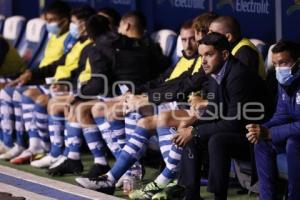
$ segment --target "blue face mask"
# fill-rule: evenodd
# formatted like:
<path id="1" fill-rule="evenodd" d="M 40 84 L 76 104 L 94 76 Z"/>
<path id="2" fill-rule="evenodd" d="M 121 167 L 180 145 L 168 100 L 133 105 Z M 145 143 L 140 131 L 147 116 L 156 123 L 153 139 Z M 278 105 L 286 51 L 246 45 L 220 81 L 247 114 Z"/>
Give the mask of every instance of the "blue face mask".
<path id="1" fill-rule="evenodd" d="M 276 69 L 276 77 L 279 83 L 284 86 L 287 86 L 291 85 L 292 81 L 294 80 L 294 76 L 292 74 L 292 67 L 278 67 L 274 68 Z"/>
<path id="2" fill-rule="evenodd" d="M 80 33 L 78 27 L 78 25 L 72 22 L 73 23 L 70 23 L 69 31 L 72 36 L 77 39 L 80 37 Z"/>
<path id="3" fill-rule="evenodd" d="M 60 27 L 59 27 L 57 22 L 50 22 L 52 23 L 47 23 L 46 26 L 47 31 L 52 34 L 57 35 L 59 33 L 60 29 Z"/>

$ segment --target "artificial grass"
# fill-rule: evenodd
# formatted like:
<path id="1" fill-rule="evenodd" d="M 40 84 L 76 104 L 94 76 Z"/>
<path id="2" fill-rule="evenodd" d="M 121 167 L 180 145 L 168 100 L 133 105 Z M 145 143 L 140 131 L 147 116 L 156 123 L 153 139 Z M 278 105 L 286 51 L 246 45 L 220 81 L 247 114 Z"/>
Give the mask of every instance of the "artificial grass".
<path id="1" fill-rule="evenodd" d="M 31 173 L 36 175 L 61 181 L 76 185 L 75 178 L 76 176 L 73 175 L 57 176 L 54 177 L 50 176 L 46 173 L 46 169 L 40 169 L 32 167 L 29 165 L 13 165 L 6 161 L 0 160 L 0 165 L 11 167 L 25 172 Z M 250 195 L 244 194 L 242 195 L 237 193 L 242 189 L 238 187 L 230 187 L 228 191 L 228 199 L 231 200 L 253 200 L 257 199 L 257 195 L 253 195 L 249 196 Z M 146 165 L 146 173 L 143 180 L 140 184 L 141 187 L 147 183 L 153 180 L 158 174 L 158 170 L 152 167 L 147 167 Z M 88 154 L 83 154 L 82 157 L 82 161 L 84 165 L 84 173 L 88 171 L 93 162 L 92 156 Z M 207 192 L 206 190 L 206 186 L 202 186 L 204 187 L 201 187 L 201 196 L 205 199 L 210 200 L 214 199 L 212 194 Z M 115 196 L 122 198 L 128 198 L 123 193 L 121 189 L 117 189 L 115 193 Z M 114 160 L 110 159 L 110 165 L 111 167 L 114 161 Z"/>

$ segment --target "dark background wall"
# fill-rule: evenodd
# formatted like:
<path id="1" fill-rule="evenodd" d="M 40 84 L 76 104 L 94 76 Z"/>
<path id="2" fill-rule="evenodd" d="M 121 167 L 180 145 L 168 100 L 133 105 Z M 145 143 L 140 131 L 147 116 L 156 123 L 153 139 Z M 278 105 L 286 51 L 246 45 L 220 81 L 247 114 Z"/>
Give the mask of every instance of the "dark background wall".
<path id="1" fill-rule="evenodd" d="M 300 16 L 300 2 L 296 0 L 64 0 L 74 7 L 85 4 L 89 4 L 96 8 L 104 7 L 108 6 L 116 8 L 122 14 L 130 10 L 140 10 L 147 16 L 148 24 L 148 28 L 150 32 L 164 28 L 168 28 L 177 31 L 183 22 L 209 10 L 214 11 L 220 14 L 235 16 L 240 21 L 243 33 L 248 37 L 261 39 L 269 43 L 273 43 L 281 38 L 300 41 L 300 30 L 298 27 Z M 0 0 L 0 13 L 7 16 L 14 15 L 22 15 L 29 19 L 39 16 L 42 9 L 54 0 Z"/>

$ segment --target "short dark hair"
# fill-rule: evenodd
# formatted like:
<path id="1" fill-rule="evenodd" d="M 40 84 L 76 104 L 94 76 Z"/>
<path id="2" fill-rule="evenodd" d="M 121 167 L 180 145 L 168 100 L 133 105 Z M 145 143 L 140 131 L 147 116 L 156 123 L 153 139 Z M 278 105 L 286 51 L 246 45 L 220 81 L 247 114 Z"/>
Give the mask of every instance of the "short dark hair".
<path id="1" fill-rule="evenodd" d="M 90 17 L 96 14 L 96 12 L 91 6 L 85 5 L 84 6 L 76 8 L 71 11 L 71 16 L 75 16 L 77 19 L 87 22 Z"/>
<path id="2" fill-rule="evenodd" d="M 230 51 L 231 49 L 230 44 L 227 39 L 224 35 L 219 33 L 214 32 L 206 35 L 199 41 L 199 45 L 202 44 L 206 45 L 210 45 L 214 47 L 216 50 L 221 51 L 226 50 Z"/>
<path id="3" fill-rule="evenodd" d="M 231 33 L 235 38 L 240 38 L 242 34 L 240 24 L 236 18 L 232 16 L 219 16 L 219 17 L 212 21 L 212 23 L 222 23 L 225 28 L 227 33 Z"/>
<path id="4" fill-rule="evenodd" d="M 180 29 L 180 30 L 185 29 L 191 29 L 193 24 L 193 21 L 191 20 L 187 20 L 189 21 L 184 22 Z"/>
<path id="5" fill-rule="evenodd" d="M 205 12 L 200 15 L 194 18 L 193 21 L 193 29 L 194 29 L 198 32 L 203 32 L 201 33 L 207 34 L 209 31 L 209 27 L 212 21 L 216 19 L 219 16 L 216 13 L 212 12 Z"/>
<path id="6" fill-rule="evenodd" d="M 48 6 L 47 7 L 44 12 L 45 13 L 50 13 L 55 15 L 61 18 L 68 18 L 69 20 L 70 16 L 70 10 L 71 10 L 68 4 L 59 0 L 55 1 Z"/>
<path id="7" fill-rule="evenodd" d="M 300 47 L 298 43 L 290 41 L 284 41 L 282 40 L 275 44 L 275 45 L 272 49 L 272 53 L 280 53 L 286 51 L 289 53 L 293 60 L 296 60 L 300 58 Z"/>
<path id="8" fill-rule="evenodd" d="M 95 41 L 99 36 L 109 31 L 109 22 L 107 18 L 103 16 L 99 15 L 92 15 L 94 16 L 90 17 L 88 21 L 87 20 L 86 30 L 89 37 L 90 38 Z"/>
<path id="9" fill-rule="evenodd" d="M 125 15 L 122 16 L 121 20 L 127 21 L 126 20 L 132 21 L 130 22 L 134 24 L 132 25 L 135 25 L 136 29 L 141 30 L 139 31 L 143 31 L 145 30 L 147 25 L 146 18 L 141 12 L 137 11 L 131 11 L 127 12 Z"/>
<path id="10" fill-rule="evenodd" d="M 105 7 L 100 9 L 99 8 L 98 13 L 101 12 L 107 15 L 111 18 L 111 23 L 110 21 L 111 25 L 112 25 L 117 27 L 119 24 L 121 17 L 121 16 L 118 11 L 117 11 L 113 8 L 109 7 Z"/>

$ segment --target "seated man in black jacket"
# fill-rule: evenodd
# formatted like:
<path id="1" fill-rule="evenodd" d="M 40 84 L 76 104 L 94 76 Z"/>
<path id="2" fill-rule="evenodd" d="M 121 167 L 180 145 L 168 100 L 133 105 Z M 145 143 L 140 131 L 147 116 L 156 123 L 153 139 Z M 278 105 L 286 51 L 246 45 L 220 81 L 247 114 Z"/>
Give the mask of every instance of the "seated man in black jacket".
<path id="1" fill-rule="evenodd" d="M 197 121 L 192 124 L 187 124 L 177 130 L 177 134 L 173 137 L 173 142 L 177 145 L 184 148 L 182 156 L 179 180 L 178 184 L 184 186 L 185 190 L 185 198 L 193 200 L 200 199 L 200 173 L 203 151 L 207 150 L 209 155 L 209 170 L 208 191 L 215 193 L 215 199 L 226 199 L 231 158 L 237 158 L 241 160 L 249 160 L 250 154 L 250 147 L 245 136 L 245 124 L 250 121 L 259 121 L 264 119 L 265 111 L 264 103 L 268 101 L 265 99 L 266 87 L 262 79 L 258 76 L 256 72 L 245 66 L 230 54 L 230 45 L 224 36 L 218 33 L 211 33 L 204 37 L 199 44 L 199 53 L 202 58 L 203 68 L 208 78 L 208 93 L 207 97 L 208 101 L 205 113 Z M 192 107 L 197 106 L 200 101 L 192 101 Z"/>
<path id="2" fill-rule="evenodd" d="M 85 138 L 95 159 L 95 163 L 90 172 L 86 176 L 96 176 L 107 171 L 107 164 L 103 158 L 99 158 L 100 154 L 105 154 L 99 149 L 101 137 L 98 130 L 95 126 L 90 114 L 91 106 L 100 101 L 98 99 L 99 97 L 103 101 L 108 101 L 113 95 L 113 88 L 116 81 L 126 81 L 138 85 L 154 77 L 157 73 L 155 66 L 162 66 L 156 63 L 157 57 L 163 57 L 160 48 L 147 38 L 143 37 L 145 27 L 144 23 L 136 23 L 142 16 L 137 12 L 130 12 L 124 16 L 135 19 L 129 23 L 124 23 L 124 17 L 122 18 L 119 30 L 120 34 L 108 31 L 94 39 L 95 43 L 88 53 L 88 60 L 91 72 L 90 78 L 84 82 L 81 82 L 81 86 L 78 90 L 78 94 L 72 100 L 73 105 L 69 113 L 67 133 L 78 138 L 83 130 Z M 55 167 L 50 169 L 49 173 L 53 175 L 78 172 L 83 166 L 78 158 L 80 142 L 78 142 L 76 151 L 77 157 L 76 162 L 69 154 L 66 161 Z M 97 30 L 97 26 L 89 25 L 88 30 Z M 71 155 L 75 155 L 71 148 L 72 153 Z M 57 106 L 54 101 L 53 106 Z M 53 105 L 49 105 L 50 109 Z M 143 70 L 140 69 L 143 65 Z"/>
<path id="3" fill-rule="evenodd" d="M 214 20 L 210 25 L 209 30 L 211 32 L 217 32 L 225 35 L 229 42 L 231 47 L 231 53 L 245 65 L 249 67 L 253 70 L 257 72 L 264 79 L 266 75 L 265 71 L 264 62 L 262 55 L 250 40 L 242 36 L 240 25 L 238 21 L 234 17 L 230 16 L 220 16 Z"/>

